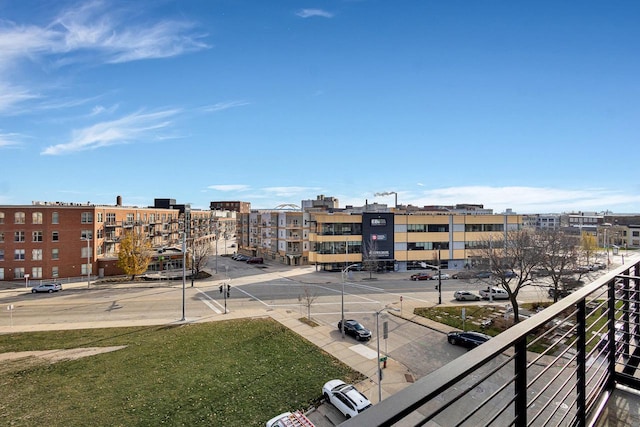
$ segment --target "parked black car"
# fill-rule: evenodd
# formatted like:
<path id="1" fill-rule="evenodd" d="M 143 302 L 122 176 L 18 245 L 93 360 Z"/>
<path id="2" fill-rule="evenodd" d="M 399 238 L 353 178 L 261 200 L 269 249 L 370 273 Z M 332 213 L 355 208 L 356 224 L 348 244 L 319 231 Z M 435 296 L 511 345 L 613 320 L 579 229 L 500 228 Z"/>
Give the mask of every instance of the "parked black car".
<path id="1" fill-rule="evenodd" d="M 348 319 L 350 320 L 345 320 L 345 324 L 344 329 L 346 335 L 352 336 L 357 340 L 362 341 L 366 341 L 370 340 L 372 335 L 370 330 L 367 329 L 363 326 L 357 321 L 352 319 Z M 338 330 L 342 331 L 342 321 L 338 321 Z"/>
<path id="2" fill-rule="evenodd" d="M 488 341 L 491 337 L 488 335 L 481 333 L 472 331 L 464 332 L 455 331 L 448 333 L 447 338 L 449 343 L 454 345 L 458 345 L 469 348 L 474 348 Z"/>

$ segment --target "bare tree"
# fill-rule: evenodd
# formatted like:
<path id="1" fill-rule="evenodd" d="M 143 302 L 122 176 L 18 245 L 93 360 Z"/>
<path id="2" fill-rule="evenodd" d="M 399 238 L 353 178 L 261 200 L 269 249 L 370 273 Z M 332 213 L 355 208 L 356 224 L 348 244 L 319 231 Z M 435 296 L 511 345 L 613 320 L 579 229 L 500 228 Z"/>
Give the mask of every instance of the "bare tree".
<path id="1" fill-rule="evenodd" d="M 546 276 L 550 277 L 552 284 L 554 302 L 557 302 L 560 293 L 563 280 L 567 275 L 576 270 L 579 253 L 578 248 L 579 238 L 558 230 L 545 230 L 543 231 L 538 231 L 538 242 L 540 249 L 541 259 L 541 263 L 540 267 Z"/>
<path id="2" fill-rule="evenodd" d="M 377 240 L 370 238 L 365 244 L 363 248 L 362 254 L 363 260 L 363 268 L 369 272 L 370 280 L 372 276 L 373 271 L 377 270 L 379 259 Z"/>
<path id="3" fill-rule="evenodd" d="M 519 310 L 517 299 L 520 289 L 531 284 L 532 272 L 541 262 L 537 239 L 535 233 L 529 230 L 508 231 L 503 241 L 489 238 L 481 242 L 481 247 L 478 251 L 491 274 L 491 282 L 506 291 L 513 309 L 514 322 L 519 323 Z"/>
<path id="4" fill-rule="evenodd" d="M 310 322 L 311 320 L 311 307 L 313 303 L 317 298 L 317 294 L 311 292 L 310 288 L 306 286 L 303 288 L 304 294 L 305 295 L 300 295 L 298 299 L 306 308 L 307 310 L 307 318 Z"/>
<path id="5" fill-rule="evenodd" d="M 195 238 L 191 243 L 191 260 L 193 273 L 196 278 L 203 268 L 206 263 L 206 259 L 213 254 L 213 250 L 212 246 L 210 242 L 204 239 L 199 240 Z"/>

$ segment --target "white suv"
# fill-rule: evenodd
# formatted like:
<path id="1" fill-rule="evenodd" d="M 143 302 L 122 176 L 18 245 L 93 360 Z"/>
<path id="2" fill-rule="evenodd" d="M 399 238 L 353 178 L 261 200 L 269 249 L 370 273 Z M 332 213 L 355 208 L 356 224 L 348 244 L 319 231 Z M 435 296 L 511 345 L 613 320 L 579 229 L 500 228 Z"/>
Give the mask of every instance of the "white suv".
<path id="1" fill-rule="evenodd" d="M 324 385 L 322 389 L 325 399 L 333 405 L 348 418 L 353 417 L 372 406 L 371 402 L 360 392 L 352 385 L 347 384 L 341 380 L 336 379 L 328 382 Z"/>
<path id="2" fill-rule="evenodd" d="M 479 290 L 480 296 L 484 299 L 491 299 L 495 300 L 504 299 L 509 299 L 508 293 L 503 289 L 495 287 L 490 288 Z"/>
<path id="3" fill-rule="evenodd" d="M 46 284 L 41 284 L 34 287 L 31 290 L 32 293 L 46 292 L 50 293 L 60 291 L 62 290 L 62 286 L 60 284 L 54 283 L 50 283 Z"/>

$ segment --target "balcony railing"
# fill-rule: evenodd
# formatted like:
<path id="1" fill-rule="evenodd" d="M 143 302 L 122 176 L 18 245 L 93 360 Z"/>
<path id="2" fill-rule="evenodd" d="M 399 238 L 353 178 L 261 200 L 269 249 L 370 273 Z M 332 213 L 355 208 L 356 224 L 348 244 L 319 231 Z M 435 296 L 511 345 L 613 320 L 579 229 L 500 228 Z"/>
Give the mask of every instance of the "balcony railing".
<path id="1" fill-rule="evenodd" d="M 489 341 L 370 408 L 352 419 L 342 423 L 342 427 L 408 425 L 485 426 L 592 426 L 618 386 L 640 390 L 638 367 L 640 360 L 640 261 L 616 269 L 533 316 L 515 325 Z"/>

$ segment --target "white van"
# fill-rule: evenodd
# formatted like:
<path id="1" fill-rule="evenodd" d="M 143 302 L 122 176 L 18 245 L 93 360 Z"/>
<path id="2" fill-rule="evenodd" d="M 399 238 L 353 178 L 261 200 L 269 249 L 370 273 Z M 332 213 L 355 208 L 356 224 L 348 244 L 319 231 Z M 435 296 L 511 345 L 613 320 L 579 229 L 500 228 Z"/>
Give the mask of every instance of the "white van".
<path id="1" fill-rule="evenodd" d="M 490 287 L 492 288 L 483 289 L 479 291 L 480 295 L 483 299 L 492 299 L 494 300 L 509 299 L 508 293 L 503 289 L 496 287 Z"/>

